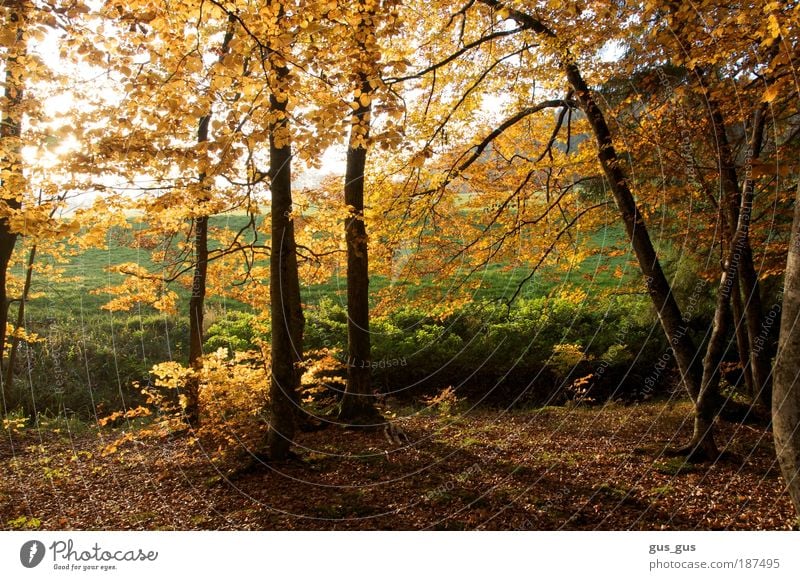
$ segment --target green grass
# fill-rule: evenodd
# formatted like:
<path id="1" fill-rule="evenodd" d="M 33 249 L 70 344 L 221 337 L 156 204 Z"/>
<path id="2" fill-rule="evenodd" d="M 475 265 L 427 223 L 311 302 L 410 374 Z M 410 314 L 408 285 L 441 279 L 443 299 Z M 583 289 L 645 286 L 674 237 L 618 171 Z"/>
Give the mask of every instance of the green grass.
<path id="1" fill-rule="evenodd" d="M 110 314 L 101 308 L 112 297 L 95 292 L 106 286 L 120 284 L 123 276 L 108 271 L 109 267 L 129 262 L 136 263 L 152 271 L 157 271 L 149 250 L 130 247 L 134 232 L 142 230 L 144 224 L 132 218 L 128 230 L 118 228 L 110 235 L 107 249 L 89 249 L 75 255 L 63 267 L 68 281 L 51 282 L 40 276 L 34 276 L 33 291 L 44 295 L 29 302 L 29 314 L 32 320 L 46 320 L 66 315 L 90 321 L 99 315 L 110 319 Z M 547 264 L 523 285 L 520 297 L 529 298 L 545 295 L 560 287 L 580 286 L 590 293 L 611 289 L 631 281 L 635 275 L 635 269 L 628 267 L 626 276 L 621 280 L 612 274 L 617 267 L 625 268 L 627 257 L 606 255 L 613 244 L 624 245 L 624 233 L 617 226 L 610 226 L 587 237 L 588 242 L 597 249 L 597 254 L 588 258 L 578 267 L 568 272 Z M 474 300 L 507 300 L 515 293 L 518 287 L 530 274 L 530 269 L 524 267 L 509 269 L 505 264 L 489 264 L 473 275 L 480 285 L 473 292 Z M 311 306 L 326 296 L 345 300 L 346 292 L 344 275 L 332 276 L 326 283 L 304 286 L 303 301 Z M 225 228 L 237 231 L 247 226 L 249 219 L 246 215 L 233 215 L 211 217 L 210 228 Z M 434 286 L 445 289 L 450 282 L 438 280 L 432 276 L 417 284 L 400 282 L 410 297 Z M 233 300 L 210 296 L 206 302 L 209 309 L 248 310 L 246 306 Z M 384 276 L 372 275 L 369 287 L 374 295 L 394 283 Z M 178 294 L 180 308 L 186 311 L 190 290 L 174 281 L 170 287 Z M 251 231 L 242 236 L 246 242 L 254 238 Z M 258 216 L 257 223 L 260 227 L 264 217 Z M 184 274 L 186 281 L 190 274 Z"/>

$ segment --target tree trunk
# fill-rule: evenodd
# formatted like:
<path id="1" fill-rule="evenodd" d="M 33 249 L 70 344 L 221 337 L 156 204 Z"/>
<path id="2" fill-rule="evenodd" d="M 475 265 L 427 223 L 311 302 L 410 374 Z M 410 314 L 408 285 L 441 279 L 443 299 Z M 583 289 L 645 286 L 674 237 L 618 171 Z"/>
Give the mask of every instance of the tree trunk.
<path id="1" fill-rule="evenodd" d="M 697 352 L 683 320 L 681 312 L 661 265 L 643 219 L 635 201 L 622 167 L 622 160 L 617 156 L 610 131 L 603 115 L 575 64 L 570 63 L 565 66 L 567 77 L 591 126 L 598 145 L 598 156 L 607 178 L 638 262 L 647 284 L 649 294 L 658 314 L 660 322 L 675 356 L 681 378 L 693 400 L 697 402 L 700 392 L 701 379 L 697 361 Z"/>
<path id="2" fill-rule="evenodd" d="M 749 237 L 755 188 L 751 165 L 753 160 L 758 160 L 761 154 L 766 115 L 765 107 L 761 103 L 754 113 L 752 132 L 748 146 L 748 167 L 744 182 L 739 217 L 738 230 L 743 237 L 742 256 L 739 265 L 739 276 L 741 277 L 744 294 L 744 307 L 750 348 L 750 357 L 754 386 L 754 400 L 765 409 L 769 409 L 771 405 L 771 364 L 768 348 L 754 348 L 762 338 L 763 316 L 759 279 L 753 263 L 752 250 Z"/>
<path id="3" fill-rule="evenodd" d="M 758 276 L 754 266 L 749 235 L 755 184 L 749 169 L 744 181 L 744 187 L 740 189 L 738 172 L 727 135 L 724 117 L 718 103 L 713 99 L 708 99 L 717 147 L 723 200 L 727 207 L 726 218 L 740 240 L 731 257 L 737 268 L 744 299 L 744 319 L 749 349 L 746 358 L 749 363 L 754 401 L 769 409 L 770 375 L 770 363 L 767 349 L 756 348 L 762 328 L 762 308 Z M 764 106 L 759 104 L 753 115 L 753 128 L 748 140 L 747 160 L 749 165 L 760 157 L 765 123 Z"/>
<path id="4" fill-rule="evenodd" d="M 4 153 L 0 161 L 0 168 L 8 177 L 0 180 L 0 202 L 12 212 L 18 211 L 21 207 L 23 180 L 21 150 L 21 113 L 19 109 L 23 99 L 22 76 L 17 60 L 25 53 L 25 45 L 23 37 L 23 17 L 21 4 L 16 9 L 9 8 L 10 12 L 5 26 L 17 28 L 14 42 L 6 47 L 5 74 L 4 107 L 0 112 L 0 148 Z M 8 219 L 4 216 L 0 221 L 0 377 L 4 368 L 4 362 L 9 306 L 9 299 L 7 285 L 7 275 L 18 233 L 12 231 Z M 4 382 L 2 392 L 3 402 L 10 393 L 10 385 Z M 6 407 L 5 412 L 11 410 Z"/>
<path id="5" fill-rule="evenodd" d="M 731 296 L 733 292 L 738 292 L 737 273 L 736 265 L 729 260 L 739 240 L 736 236 L 731 241 L 717 293 L 717 299 L 712 330 L 703 362 L 703 373 L 700 393 L 695 403 L 694 431 L 691 442 L 680 452 L 687 455 L 688 460 L 714 459 L 720 455 L 714 440 L 713 423 L 718 407 L 717 402 L 721 375 L 720 368 L 727 346 Z"/>
<path id="6" fill-rule="evenodd" d="M 187 423 L 194 427 L 199 425 L 199 373 L 202 368 L 203 344 L 204 306 L 207 282 L 208 256 L 208 216 L 203 215 L 194 218 L 195 238 L 195 261 L 191 296 L 189 303 L 189 363 L 194 372 L 186 383 L 184 412 Z"/>
<path id="7" fill-rule="evenodd" d="M 756 391 L 749 358 L 751 346 L 749 342 L 741 296 L 741 278 L 737 277 L 739 288 L 734 289 L 731 296 L 731 304 L 733 316 L 735 337 L 736 339 L 738 356 L 747 395 L 754 398 Z"/>
<path id="8" fill-rule="evenodd" d="M 8 294 L 7 283 L 8 270 L 15 245 L 17 237 L 16 233 L 11 232 L 6 219 L 4 218 L 0 220 L 0 357 L 3 370 L 5 367 L 5 359 L 4 359 L 8 318 L 9 310 L 11 299 Z"/>
<path id="9" fill-rule="evenodd" d="M 22 294 L 19 300 L 19 306 L 17 314 L 16 328 L 23 328 L 25 320 L 25 308 L 30 291 L 32 280 L 33 268 L 35 261 L 37 250 L 37 246 L 33 245 L 30 250 L 26 266 L 26 271 Z M 5 385 L 7 385 L 7 395 L 10 395 L 13 385 L 16 354 L 20 340 L 18 336 L 13 336 L 11 342 L 7 364 L 5 371 Z M 15 405 L 13 398 L 9 398 L 5 402 L 9 410 L 13 409 Z"/>
<path id="10" fill-rule="evenodd" d="M 270 140 L 271 224 L 270 284 L 271 318 L 271 367 L 270 390 L 271 415 L 268 445 L 270 459 L 279 461 L 287 459 L 295 435 L 297 406 L 295 390 L 297 382 L 295 362 L 298 358 L 292 338 L 298 336 L 296 312 L 299 302 L 294 291 L 298 279 L 296 249 L 292 211 L 291 163 L 292 156 L 287 111 L 287 84 L 289 71 L 286 66 L 275 67 L 276 84 L 270 97 L 270 106 L 272 117 L 270 124 Z"/>
<path id="11" fill-rule="evenodd" d="M 728 307 L 732 285 L 736 283 L 735 264 L 730 264 L 721 280 L 711 339 L 703 363 L 702 375 L 697 369 L 695 347 L 682 320 L 681 313 L 654 249 L 621 167 L 621 161 L 616 155 L 610 133 L 601 112 L 592 98 L 575 65 L 567 65 L 568 77 L 591 124 L 598 143 L 600 160 L 609 182 L 641 269 L 646 278 L 650 295 L 658 313 L 661 324 L 674 352 L 682 379 L 695 404 L 693 436 L 689 444 L 680 451 L 693 461 L 714 460 L 720 455 L 714 440 L 713 424 L 719 393 L 719 364 L 724 353 L 727 336 Z"/>
<path id="12" fill-rule="evenodd" d="M 347 293 L 348 327 L 347 380 L 339 414 L 340 419 L 350 424 L 371 425 L 382 421 L 374 406 L 371 384 L 371 351 L 369 325 L 369 302 L 368 241 L 364 220 L 364 179 L 370 124 L 371 105 L 369 99 L 372 92 L 366 74 L 360 73 L 360 94 L 365 97 L 353 114 L 349 146 L 347 152 L 344 194 L 349 213 L 345 221 L 345 231 L 347 251 Z"/>
<path id="13" fill-rule="evenodd" d="M 1 219 L 0 224 L 0 373 L 4 373 L 5 367 L 4 355 L 9 307 L 9 298 L 7 294 L 7 276 L 8 268 L 16 240 L 16 234 L 11 233 L 8 227 L 6 219 Z M 3 381 L 2 398 L 4 415 L 10 412 L 13 408 L 13 404 L 11 392 L 11 384 L 7 381 Z"/>
<path id="14" fill-rule="evenodd" d="M 290 394 L 293 396 L 296 419 L 302 423 L 306 423 L 309 417 L 304 411 L 300 403 L 300 394 L 301 382 L 304 371 L 303 367 L 304 359 L 304 349 L 303 344 L 304 338 L 305 320 L 301 298 L 298 267 L 296 250 L 288 259 L 289 267 L 287 273 L 286 283 L 289 300 L 289 306 L 291 325 L 291 347 L 295 379 L 294 387 Z M 294 239 L 294 229 L 292 224 L 292 238 Z"/>
<path id="15" fill-rule="evenodd" d="M 209 215 L 202 214 L 193 218 L 194 234 L 194 266 L 192 288 L 189 304 L 189 365 L 194 371 L 185 385 L 185 403 L 183 409 L 186 422 L 193 427 L 199 426 L 200 421 L 199 394 L 200 380 L 199 374 L 202 368 L 203 344 L 204 306 L 206 292 L 209 251 L 208 246 L 208 227 Z M 197 140 L 198 144 L 208 142 L 211 117 L 210 113 L 201 117 L 198 123 Z M 234 34 L 233 28 L 236 22 L 234 15 L 228 17 L 228 27 L 220 49 L 220 56 L 227 54 Z M 197 177 L 201 193 L 198 201 L 201 205 L 209 200 L 209 194 L 206 182 L 207 174 L 201 171 Z"/>
<path id="16" fill-rule="evenodd" d="M 637 206 L 623 168 L 623 162 L 616 153 L 612 136 L 604 116 L 571 56 L 567 52 L 562 59 L 564 72 L 590 124 L 598 146 L 598 158 L 604 171 L 641 270 L 645 278 L 649 294 L 657 312 L 660 322 L 674 354 L 681 378 L 695 405 L 695 415 L 708 424 L 699 426 L 709 439 L 713 436 L 713 423 L 705 421 L 704 416 L 708 401 L 713 401 L 716 394 L 709 391 L 702 392 L 702 377 L 697 358 L 697 352 L 682 318 L 682 314 L 660 263 L 641 214 Z M 479 0 L 494 10 L 504 9 L 508 11 L 511 18 L 537 33 L 552 38 L 556 38 L 556 34 L 534 16 L 509 7 L 497 0 Z M 699 459 L 706 447 L 697 448 L 693 459 Z M 708 459 L 717 458 L 711 449 Z"/>
<path id="17" fill-rule="evenodd" d="M 201 215 L 194 218 L 194 266 L 192 288 L 189 304 L 189 364 L 194 372 L 190 377 L 185 386 L 185 403 L 183 408 L 185 419 L 190 426 L 195 427 L 199 425 L 200 418 L 199 413 L 199 373 L 202 368 L 203 344 L 204 305 L 207 283 L 208 255 L 208 215 Z M 198 143 L 208 142 L 208 131 L 210 120 L 210 115 L 206 115 L 199 120 L 197 139 Z M 198 177 L 200 188 L 204 188 L 205 174 L 201 173 Z M 203 195 L 199 202 L 207 201 L 207 195 Z"/>
<path id="18" fill-rule="evenodd" d="M 776 358 L 772 399 L 773 433 L 777 456 L 790 496 L 800 519 L 800 185 L 798 187 L 792 232 L 786 268 L 778 354 Z"/>

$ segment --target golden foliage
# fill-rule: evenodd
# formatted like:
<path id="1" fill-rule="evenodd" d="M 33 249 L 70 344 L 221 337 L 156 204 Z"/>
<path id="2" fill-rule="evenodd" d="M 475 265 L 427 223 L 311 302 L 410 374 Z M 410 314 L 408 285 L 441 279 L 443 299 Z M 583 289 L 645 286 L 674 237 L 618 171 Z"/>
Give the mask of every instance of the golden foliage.
<path id="1" fill-rule="evenodd" d="M 146 427 L 137 431 L 137 437 L 150 438 L 161 438 L 187 429 L 183 419 L 184 392 L 189 382 L 196 380 L 199 388 L 200 425 L 190 432 L 198 444 L 208 447 L 215 458 L 221 459 L 231 453 L 257 449 L 266 429 L 265 414 L 268 407 L 269 368 L 263 351 L 234 352 L 230 358 L 224 348 L 203 357 L 201 369 L 194 370 L 172 361 L 157 364 L 150 370 L 154 378 L 153 385 L 139 386 L 146 399 L 147 407 L 140 407 L 124 412 L 116 412 L 102 419 L 101 424 L 113 424 L 126 419 L 149 416 L 153 408 L 157 412 L 152 422 Z M 107 446 L 106 453 L 113 453 L 133 438 L 129 434 L 125 434 Z"/>

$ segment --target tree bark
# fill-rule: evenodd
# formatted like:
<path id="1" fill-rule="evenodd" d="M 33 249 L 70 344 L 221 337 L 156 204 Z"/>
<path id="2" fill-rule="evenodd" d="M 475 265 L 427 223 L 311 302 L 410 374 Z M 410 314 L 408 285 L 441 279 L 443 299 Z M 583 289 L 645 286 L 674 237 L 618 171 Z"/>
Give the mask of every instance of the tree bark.
<path id="1" fill-rule="evenodd" d="M 756 392 L 749 357 L 751 347 L 748 336 L 741 295 L 741 277 L 738 278 L 738 287 L 732 292 L 731 299 L 731 303 L 734 325 L 734 331 L 736 340 L 739 363 L 742 369 L 742 375 L 745 385 L 745 390 L 748 396 L 754 397 Z"/>
<path id="2" fill-rule="evenodd" d="M 717 403 L 721 374 L 720 367 L 726 350 L 730 320 L 730 305 L 732 293 L 738 292 L 737 267 L 730 259 L 740 241 L 741 236 L 734 236 L 730 244 L 719 285 L 712 330 L 704 358 L 701 388 L 695 404 L 694 430 L 691 442 L 680 452 L 686 455 L 688 460 L 701 460 L 719 457 L 719 451 L 714 440 L 713 423 L 718 407 Z"/>
<path id="3" fill-rule="evenodd" d="M 187 423 L 195 428 L 200 422 L 199 397 L 199 373 L 202 369 L 204 309 L 207 281 L 208 257 L 208 216 L 203 215 L 194 218 L 195 238 L 194 245 L 195 261 L 192 288 L 189 304 L 189 363 L 194 372 L 186 383 L 184 413 Z"/>
<path id="4" fill-rule="evenodd" d="M 194 372 L 190 377 L 185 386 L 185 403 L 183 409 L 186 422 L 193 427 L 198 426 L 200 421 L 199 398 L 199 374 L 202 368 L 203 342 L 204 305 L 207 283 L 208 257 L 208 215 L 201 215 L 194 218 L 194 264 L 193 279 L 189 307 L 189 364 Z M 199 120 L 197 139 L 198 143 L 208 142 L 208 131 L 210 120 L 210 115 L 205 115 Z M 205 174 L 201 173 L 198 177 L 200 188 L 204 188 Z M 200 203 L 207 201 L 207 195 L 203 195 Z"/>
<path id="5" fill-rule="evenodd" d="M 16 233 L 11 231 L 6 218 L 0 219 L 0 367 L 3 371 L 5 367 L 5 351 L 7 327 L 10 302 L 7 286 L 8 269 L 15 246 L 17 237 Z"/>
<path id="6" fill-rule="evenodd" d="M 194 265 L 192 287 L 189 305 L 189 365 L 193 371 L 185 386 L 185 402 L 183 410 L 186 422 L 193 427 L 197 427 L 200 423 L 199 393 L 200 383 L 199 374 L 203 365 L 203 341 L 204 307 L 206 293 L 209 252 L 208 245 L 208 226 L 209 216 L 204 213 L 193 218 L 194 236 Z M 198 119 L 197 144 L 208 142 L 211 112 Z M 234 35 L 233 28 L 236 21 L 232 15 L 228 17 L 228 26 L 220 50 L 221 58 L 227 53 Z M 206 173 L 201 171 L 197 177 L 201 193 L 198 201 L 201 205 L 211 199 L 208 190 Z"/>
<path id="7" fill-rule="evenodd" d="M 758 276 L 754 267 L 749 234 L 754 192 L 754 181 L 749 171 L 745 178 L 743 190 L 739 186 L 739 177 L 726 131 L 724 117 L 716 100 L 708 99 L 717 145 L 723 201 L 726 205 L 726 218 L 739 240 L 730 258 L 736 265 L 744 298 L 743 308 L 748 350 L 745 360 L 749 361 L 749 371 L 752 377 L 752 390 L 755 401 L 768 408 L 764 398 L 770 392 L 770 363 L 768 350 L 753 348 L 758 342 L 762 327 L 762 309 Z M 754 113 L 752 132 L 748 139 L 748 164 L 760 156 L 762 145 L 765 120 L 763 106 L 759 105 Z"/>
<path id="8" fill-rule="evenodd" d="M 304 367 L 304 346 L 303 346 L 305 322 L 301 297 L 297 256 L 296 251 L 288 259 L 288 268 L 285 281 L 288 298 L 290 322 L 292 363 L 294 370 L 294 385 L 289 394 L 292 398 L 296 424 L 303 428 L 310 424 L 310 416 L 303 410 L 300 399 L 300 391 Z M 292 221 L 292 239 L 294 242 L 294 226 Z"/>
<path id="9" fill-rule="evenodd" d="M 776 453 L 789 494 L 792 500 L 800 522 L 800 186 L 798 186 L 792 233 L 786 268 L 778 354 L 776 358 L 772 399 L 773 431 Z"/>
<path id="10" fill-rule="evenodd" d="M 366 74 L 360 73 L 359 94 L 365 96 L 367 105 L 361 101 L 353 113 L 349 145 L 347 153 L 344 193 L 349 214 L 345 221 L 345 232 L 347 251 L 347 299 L 348 323 L 347 382 L 338 417 L 349 424 L 371 425 L 382 421 L 374 406 L 371 382 L 371 350 L 369 324 L 369 297 L 368 238 L 364 221 L 364 180 L 370 124 L 371 104 L 369 100 L 372 92 Z"/>
<path id="11" fill-rule="evenodd" d="M 21 295 L 19 301 L 19 306 L 17 314 L 16 328 L 22 328 L 25 321 L 25 309 L 32 283 L 33 266 L 35 262 L 37 250 L 37 246 L 33 245 L 30 249 L 26 266 L 25 278 Z M 5 385 L 7 385 L 7 395 L 11 392 L 13 385 L 16 354 L 20 340 L 18 336 L 13 336 L 11 342 L 7 364 L 5 371 Z M 9 409 L 13 409 L 15 402 L 12 397 L 5 402 Z"/>
<path id="12" fill-rule="evenodd" d="M 746 174 L 744 180 L 737 231 L 743 236 L 742 255 L 739 265 L 739 275 L 742 281 L 742 288 L 744 292 L 744 306 L 750 349 L 750 358 L 754 387 L 754 400 L 764 408 L 769 409 L 771 405 L 771 364 L 768 348 L 754 348 L 762 338 L 763 314 L 760 287 L 758 276 L 754 266 L 750 241 L 750 226 L 755 189 L 755 184 L 752 174 L 752 161 L 760 158 L 766 119 L 766 107 L 761 103 L 754 112 L 752 132 L 748 145 Z"/>
<path id="13" fill-rule="evenodd" d="M 0 108 L 0 138 L 5 154 L 0 161 L 0 169 L 10 177 L 0 180 L 0 201 L 12 213 L 20 209 L 23 183 L 21 151 L 21 114 L 20 107 L 23 96 L 23 81 L 18 59 L 25 54 L 25 46 L 23 36 L 23 17 L 21 4 L 13 8 L 9 6 L 8 20 L 3 26 L 16 27 L 15 42 L 6 48 L 4 106 Z M 7 287 L 7 275 L 18 234 L 12 230 L 7 217 L 1 217 L 0 222 L 0 377 L 4 368 L 6 333 L 10 300 Z M 1 394 L 4 402 L 10 394 L 10 385 L 4 382 Z M 5 408 L 5 413 L 11 409 Z"/>
<path id="14" fill-rule="evenodd" d="M 269 457 L 278 461 L 288 459 L 296 428 L 297 399 L 295 392 L 297 381 L 295 362 L 298 358 L 297 347 L 292 340 L 298 336 L 296 309 L 300 306 L 295 290 L 299 289 L 295 237 L 292 213 L 291 160 L 292 155 L 287 110 L 287 89 L 289 70 L 284 66 L 275 67 L 276 84 L 270 96 L 270 141 L 271 219 L 270 289 L 271 313 L 271 366 L 270 389 L 271 416 L 268 443 Z"/>
<path id="15" fill-rule="evenodd" d="M 648 289 L 663 329 L 675 355 L 681 377 L 695 405 L 693 435 L 689 444 L 679 451 L 693 461 L 716 460 L 720 455 L 715 442 L 713 428 L 719 394 L 719 365 L 724 354 L 728 327 L 728 316 L 731 290 L 736 282 L 736 263 L 730 263 L 721 279 L 712 333 L 704 359 L 702 373 L 698 372 L 696 361 L 697 351 L 682 321 L 682 316 L 668 280 L 664 274 L 648 233 L 614 149 L 611 135 L 602 113 L 592 98 L 575 65 L 570 64 L 566 66 L 568 78 L 591 125 L 598 143 L 598 153 L 641 269 L 648 282 Z M 741 239 L 735 235 L 732 250 Z"/>

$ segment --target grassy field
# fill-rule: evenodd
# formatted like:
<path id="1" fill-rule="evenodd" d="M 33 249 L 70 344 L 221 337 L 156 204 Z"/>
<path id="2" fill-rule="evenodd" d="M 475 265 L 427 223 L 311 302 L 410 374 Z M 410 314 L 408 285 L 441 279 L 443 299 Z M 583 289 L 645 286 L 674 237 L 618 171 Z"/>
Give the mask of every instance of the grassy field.
<path id="1" fill-rule="evenodd" d="M 71 280 L 53 283 L 41 277 L 34 277 L 33 290 L 44 295 L 30 302 L 29 313 L 32 320 L 51 319 L 55 316 L 66 315 L 91 319 L 98 315 L 109 316 L 101 308 L 110 298 L 109 294 L 96 294 L 97 289 L 122 282 L 122 276 L 107 271 L 112 266 L 128 262 L 138 264 L 152 271 L 157 272 L 149 250 L 131 247 L 132 233 L 144 225 L 131 218 L 131 231 L 117 230 L 111 234 L 107 249 L 89 249 L 72 256 L 67 264 L 63 265 L 65 276 Z M 547 264 L 523 286 L 520 296 L 528 298 L 545 295 L 557 288 L 581 287 L 589 294 L 625 286 L 637 276 L 627 256 L 608 257 L 607 252 L 612 246 L 625 247 L 624 234 L 621 229 L 610 226 L 590 236 L 590 245 L 596 248 L 596 253 L 571 271 L 564 271 Z M 505 265 L 495 263 L 486 266 L 474 274 L 474 278 L 479 284 L 472 295 L 475 300 L 507 300 L 515 293 L 519 284 L 530 275 L 529 269 L 522 267 L 509 270 Z M 344 278 L 332 276 L 326 283 L 303 286 L 303 301 L 311 306 L 324 297 L 344 298 L 346 290 Z M 213 217 L 209 226 L 237 230 L 246 226 L 248 221 L 246 215 L 235 215 Z M 208 300 L 209 308 L 243 310 L 245 306 L 233 300 L 224 300 L 211 296 Z M 371 281 L 371 290 L 376 293 L 393 283 L 383 276 L 373 275 Z M 413 294 L 431 285 L 441 285 L 442 281 L 431 278 L 419 285 L 405 284 L 408 293 Z M 175 281 L 170 287 L 180 295 L 183 309 L 187 307 L 188 289 Z M 621 279 L 612 274 L 617 267 L 625 269 L 627 274 Z"/>

